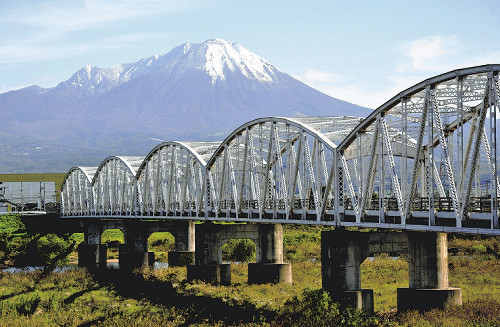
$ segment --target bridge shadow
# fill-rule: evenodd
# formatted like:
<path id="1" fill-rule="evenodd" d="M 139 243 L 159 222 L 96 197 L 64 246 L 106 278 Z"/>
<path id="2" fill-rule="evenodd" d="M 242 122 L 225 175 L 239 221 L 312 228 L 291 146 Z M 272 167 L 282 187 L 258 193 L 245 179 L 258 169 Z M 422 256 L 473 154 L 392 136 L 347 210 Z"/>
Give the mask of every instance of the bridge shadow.
<path id="1" fill-rule="evenodd" d="M 186 322 L 181 326 L 189 326 L 192 324 L 199 323 L 206 319 L 217 321 L 223 321 L 227 324 L 233 324 L 258 322 L 263 320 L 269 322 L 273 320 L 276 315 L 275 311 L 256 307 L 255 305 L 246 301 L 240 304 L 236 303 L 228 303 L 220 298 L 214 298 L 203 295 L 195 295 L 179 294 L 170 282 L 155 280 L 147 280 L 141 275 L 128 272 L 124 272 L 117 269 L 108 269 L 93 272 L 94 278 L 101 286 L 108 286 L 113 288 L 117 294 L 123 297 L 137 299 L 137 300 L 146 299 L 152 303 L 167 306 L 172 306 L 183 309 L 189 309 L 192 313 L 186 317 Z"/>

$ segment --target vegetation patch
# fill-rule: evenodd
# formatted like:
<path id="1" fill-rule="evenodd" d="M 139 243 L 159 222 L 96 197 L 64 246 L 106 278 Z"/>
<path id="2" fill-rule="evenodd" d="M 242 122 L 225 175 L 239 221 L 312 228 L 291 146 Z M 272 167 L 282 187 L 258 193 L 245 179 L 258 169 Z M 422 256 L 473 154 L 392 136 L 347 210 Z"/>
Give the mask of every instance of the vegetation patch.
<path id="1" fill-rule="evenodd" d="M 449 278 L 450 286 L 462 288 L 464 305 L 425 312 L 396 313 L 396 291 L 398 287 L 408 287 L 408 263 L 400 258 L 393 258 L 383 254 L 366 260 L 362 265 L 362 287 L 374 289 L 376 317 L 367 317 L 358 310 L 341 310 L 321 288 L 320 238 L 322 229 L 314 226 L 284 226 L 285 261 L 292 261 L 293 284 L 248 285 L 248 261 L 255 261 L 255 246 L 250 240 L 234 240 L 227 243 L 224 249 L 224 260 L 232 262 L 232 285 L 219 286 L 198 282 L 186 282 L 186 267 L 175 267 L 160 269 L 148 269 L 132 274 L 111 270 L 93 274 L 84 269 L 72 269 L 63 271 L 39 271 L 12 273 L 0 272 L 0 326 L 115 326 L 120 325 L 145 326 L 496 326 L 500 325 L 500 259 L 497 252 L 499 239 L 487 237 L 450 237 Z M 71 245 L 83 241 L 83 234 L 59 236 L 51 235 L 28 235 L 17 216 L 0 219 L 0 260 L 12 262 L 12 258 L 23 257 L 23 253 L 39 253 L 39 259 L 51 266 L 64 264 Z M 170 233 L 154 233 L 148 241 L 149 250 L 166 254 L 174 248 L 174 239 Z M 108 230 L 101 237 L 112 253 L 123 241 L 123 233 L 118 230 Z"/>

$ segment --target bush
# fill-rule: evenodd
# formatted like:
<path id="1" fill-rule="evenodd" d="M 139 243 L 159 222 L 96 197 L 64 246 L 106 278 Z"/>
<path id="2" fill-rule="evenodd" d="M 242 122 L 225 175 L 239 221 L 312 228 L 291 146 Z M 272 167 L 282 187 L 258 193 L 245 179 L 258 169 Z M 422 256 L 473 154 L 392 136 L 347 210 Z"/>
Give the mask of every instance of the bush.
<path id="1" fill-rule="evenodd" d="M 256 249 L 255 245 L 251 240 L 247 239 L 233 239 L 224 244 L 222 248 L 222 254 L 223 260 L 227 261 L 236 262 L 247 262 L 255 260 L 256 256 Z"/>
<path id="2" fill-rule="evenodd" d="M 333 302 L 329 295 L 321 289 L 316 290 L 305 290 L 301 297 L 297 296 L 286 302 L 280 314 L 282 322 L 285 326 L 292 326 L 296 325 L 301 326 L 340 326 L 341 321 L 341 317 L 338 303 Z"/>
<path id="3" fill-rule="evenodd" d="M 340 311 L 339 304 L 333 301 L 327 292 L 321 289 L 313 290 L 306 289 L 300 297 L 296 296 L 286 302 L 279 314 L 279 320 L 285 326 L 309 326 L 313 327 L 332 326 L 343 326 L 347 327 L 364 326 L 379 326 L 377 318 L 368 318 L 362 311 L 350 308 L 348 308 L 342 312 Z"/>
<path id="4" fill-rule="evenodd" d="M 314 226 L 284 226 L 284 233 L 283 241 L 284 251 L 284 259 L 288 262 L 296 263 L 299 262 L 314 261 L 320 259 L 321 253 L 320 241 L 322 228 Z"/>
<path id="5" fill-rule="evenodd" d="M 107 243 L 113 241 L 118 241 L 123 244 L 124 237 L 124 233 L 119 229 L 107 229 L 102 233 L 101 238 L 101 243 Z"/>
<path id="6" fill-rule="evenodd" d="M 29 315 L 33 314 L 36 310 L 41 300 L 41 298 L 40 294 L 36 291 L 32 293 L 19 296 L 15 304 L 16 311 L 21 315 Z"/>
<path id="7" fill-rule="evenodd" d="M 4 262 L 11 259 L 12 255 L 16 252 L 17 247 L 16 245 L 19 241 L 20 236 L 26 236 L 25 226 L 22 222 L 19 216 L 15 215 L 0 215 L 0 262 Z"/>
<path id="8" fill-rule="evenodd" d="M 54 234 L 48 234 L 44 236 L 39 238 L 36 243 L 36 248 L 37 254 L 41 262 L 41 264 L 47 267 L 58 267 L 63 266 L 67 263 L 69 254 L 73 251 L 74 243 L 68 244 L 68 242 L 62 238 Z"/>
<path id="9" fill-rule="evenodd" d="M 475 254 L 483 254 L 487 252 L 486 246 L 482 244 L 476 244 L 478 245 L 473 245 L 471 248 L 472 253 Z"/>
<path id="10" fill-rule="evenodd" d="M 49 297 L 47 302 L 46 307 L 49 310 L 58 310 L 63 302 L 63 301 L 56 292 Z"/>
<path id="11" fill-rule="evenodd" d="M 118 240 L 110 240 L 105 243 L 107 246 L 107 248 L 111 250 L 118 251 L 120 243 L 121 244 L 123 243 Z"/>
<path id="12" fill-rule="evenodd" d="M 12 234 L 19 233 L 25 233 L 25 226 L 18 215 L 1 215 L 0 218 L 0 233 Z"/>
<path id="13" fill-rule="evenodd" d="M 149 237 L 148 242 L 148 247 L 155 251 L 161 251 L 166 252 L 173 251 L 174 249 L 175 243 L 175 239 L 172 235 L 171 233 L 165 232 L 156 232 L 158 233 L 154 233 Z"/>

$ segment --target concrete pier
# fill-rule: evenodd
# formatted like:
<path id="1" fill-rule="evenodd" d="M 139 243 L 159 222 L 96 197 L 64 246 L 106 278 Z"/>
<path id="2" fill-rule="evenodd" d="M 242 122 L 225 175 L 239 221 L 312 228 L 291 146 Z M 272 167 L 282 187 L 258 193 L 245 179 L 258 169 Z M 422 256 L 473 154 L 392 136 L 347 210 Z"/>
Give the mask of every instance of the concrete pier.
<path id="1" fill-rule="evenodd" d="M 292 283 L 292 277 L 291 264 L 283 262 L 283 229 L 281 224 L 260 224 L 257 247 L 257 263 L 248 263 L 248 284 L 279 283 Z"/>
<path id="2" fill-rule="evenodd" d="M 230 264 L 222 264 L 222 230 L 224 229 L 223 225 L 219 225 L 211 223 L 205 223 L 198 226 L 197 230 L 195 258 L 195 265 L 187 265 L 187 280 L 201 280 L 209 283 L 216 284 L 229 285 L 231 282 L 231 271 Z"/>
<path id="3" fill-rule="evenodd" d="M 79 245 L 78 250 L 78 265 L 82 267 L 86 267 L 90 269 L 98 269 L 105 268 L 107 263 L 107 244 L 101 244 L 101 240 L 102 228 L 100 224 L 85 224 L 83 228 L 84 234 L 84 242 Z"/>
<path id="4" fill-rule="evenodd" d="M 374 310 L 373 297 L 373 289 L 361 289 L 361 264 L 368 255 L 368 233 L 348 232 L 341 230 L 322 232 L 321 239 L 322 279 L 322 288 L 330 293 L 332 299 L 339 302 L 343 308 L 348 306 L 363 310 L 369 314 L 373 314 Z"/>
<path id="5" fill-rule="evenodd" d="M 334 300 L 339 301 L 342 306 L 352 306 L 363 310 L 370 314 L 373 314 L 373 290 L 361 289 L 361 273 L 360 264 L 370 255 L 381 253 L 401 254 L 409 261 L 409 288 L 398 288 L 398 310 L 419 309 L 427 309 L 437 307 L 442 307 L 448 304 L 461 304 L 461 289 L 448 288 L 447 235 L 443 233 L 425 232 L 349 232 L 344 230 L 322 231 L 322 287 L 329 292 Z"/>
<path id="6" fill-rule="evenodd" d="M 119 263 L 120 269 L 131 270 L 142 267 L 153 266 L 155 261 L 154 252 L 148 252 L 148 247 L 147 243 L 150 232 L 147 225 L 143 223 L 130 223 L 125 226 L 125 244 L 121 244 L 119 247 Z"/>
<path id="7" fill-rule="evenodd" d="M 443 233 L 430 233 L 408 232 L 409 248 L 409 288 L 398 288 L 397 293 L 397 300 L 398 310 L 423 309 L 441 308 L 448 304 L 457 305 L 462 305 L 462 296 L 460 288 L 450 288 L 448 284 L 448 249 L 447 234 Z"/>
<path id="8" fill-rule="evenodd" d="M 231 239 L 250 239 L 256 244 L 257 252 L 257 263 L 249 264 L 248 273 L 248 283 L 269 283 L 292 282 L 291 265 L 287 263 L 283 263 L 283 233 L 281 224 L 242 224 L 224 225 L 209 223 L 197 226 L 195 265 L 190 265 L 187 270 L 188 280 L 197 279 L 216 284 L 231 284 L 231 273 L 229 264 L 222 264 L 222 245 Z"/>
<path id="9" fill-rule="evenodd" d="M 78 247 L 78 265 L 81 267 L 86 267 L 90 269 L 101 269 L 106 267 L 107 261 L 107 244 L 89 244 L 81 243 Z"/>
<path id="10" fill-rule="evenodd" d="M 172 233 L 175 238 L 175 252 L 168 252 L 168 262 L 169 266 L 184 266 L 191 265 L 195 263 L 195 221 L 178 221 L 174 227 Z"/>

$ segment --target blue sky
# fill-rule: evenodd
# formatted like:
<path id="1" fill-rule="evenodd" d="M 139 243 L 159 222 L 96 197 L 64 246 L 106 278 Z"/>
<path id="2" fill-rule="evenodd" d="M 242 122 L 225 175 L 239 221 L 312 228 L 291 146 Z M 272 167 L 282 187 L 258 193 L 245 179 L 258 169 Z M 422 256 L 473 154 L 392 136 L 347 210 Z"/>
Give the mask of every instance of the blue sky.
<path id="1" fill-rule="evenodd" d="M 377 107 L 400 91 L 426 78 L 461 67 L 500 62 L 500 3 L 496 1 L 437 1 L 282 1 L 140 0 L 110 1 L 14 0 L 0 0 L 0 93 L 32 85 L 52 87 L 67 79 L 80 68 L 88 64 L 100 67 L 108 67 L 167 52 L 177 45 L 187 42 L 200 43 L 212 38 L 220 38 L 239 43 L 294 77 L 334 97 L 373 108 Z"/>

